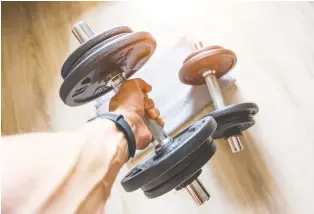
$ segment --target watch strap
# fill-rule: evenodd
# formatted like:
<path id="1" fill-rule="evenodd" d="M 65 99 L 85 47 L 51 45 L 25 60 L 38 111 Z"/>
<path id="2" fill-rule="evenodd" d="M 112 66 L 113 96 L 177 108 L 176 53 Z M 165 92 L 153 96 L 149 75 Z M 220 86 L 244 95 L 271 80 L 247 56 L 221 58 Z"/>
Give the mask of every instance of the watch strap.
<path id="1" fill-rule="evenodd" d="M 130 126 L 127 122 L 122 115 L 118 114 L 109 113 L 105 113 L 97 116 L 87 121 L 89 122 L 97 118 L 109 119 L 115 123 L 119 130 L 123 132 L 128 143 L 129 158 L 131 157 L 133 158 L 135 154 L 136 148 L 136 140 L 133 132 Z"/>

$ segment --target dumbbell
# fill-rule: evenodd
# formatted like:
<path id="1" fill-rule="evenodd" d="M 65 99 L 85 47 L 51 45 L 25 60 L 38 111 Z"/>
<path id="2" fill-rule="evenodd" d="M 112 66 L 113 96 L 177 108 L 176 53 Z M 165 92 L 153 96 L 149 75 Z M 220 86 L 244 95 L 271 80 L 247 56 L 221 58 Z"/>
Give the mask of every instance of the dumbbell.
<path id="1" fill-rule="evenodd" d="M 61 86 L 59 93 L 61 98 L 66 105 L 73 106 L 78 106 L 96 99 L 112 90 L 117 92 L 121 83 L 130 77 L 144 65 L 152 55 L 156 47 L 156 43 L 152 35 L 146 32 L 133 32 L 129 27 L 117 27 L 99 34 L 95 36 L 85 22 L 79 22 L 74 27 L 72 31 L 81 44 L 65 61 L 62 68 L 61 73 L 64 80 Z M 215 120 L 210 116 L 201 119 L 191 126 L 172 138 L 168 136 L 164 130 L 155 120 L 151 120 L 145 114 L 145 122 L 152 134 L 155 151 L 129 171 L 126 176 L 122 179 L 121 184 L 127 192 L 134 191 L 141 188 L 148 198 L 156 198 L 174 189 L 181 190 L 179 189 L 186 188 L 195 201 L 200 205 L 209 199 L 209 193 L 198 178 L 201 172 L 201 167 L 206 164 L 216 151 L 216 147 L 211 136 L 217 126 Z"/>
<path id="2" fill-rule="evenodd" d="M 184 61 L 179 73 L 179 77 L 182 83 L 192 85 L 200 85 L 206 83 L 214 104 L 216 110 L 207 115 L 213 116 L 217 123 L 217 128 L 212 135 L 213 139 L 217 139 L 224 138 L 228 140 L 231 149 L 233 153 L 238 152 L 243 150 L 243 146 L 239 137 L 243 131 L 249 128 L 255 124 L 254 115 L 258 113 L 258 106 L 254 103 L 247 103 L 235 104 L 227 106 L 225 105 L 224 98 L 217 79 L 229 72 L 234 66 L 237 60 L 235 53 L 229 50 L 219 46 L 210 46 L 204 48 L 202 42 L 197 41 L 193 43 L 196 51 L 188 56 Z"/>

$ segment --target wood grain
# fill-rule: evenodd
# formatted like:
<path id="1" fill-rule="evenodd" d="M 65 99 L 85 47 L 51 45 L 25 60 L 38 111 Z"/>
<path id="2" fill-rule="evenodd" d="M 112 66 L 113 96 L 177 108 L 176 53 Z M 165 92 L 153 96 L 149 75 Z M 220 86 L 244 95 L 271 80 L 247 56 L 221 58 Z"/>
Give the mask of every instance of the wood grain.
<path id="1" fill-rule="evenodd" d="M 74 109 L 64 106 L 57 95 L 61 80 L 59 72 L 64 59 L 78 44 L 70 31 L 73 24 L 80 19 L 87 21 L 96 33 L 115 26 L 124 25 L 130 26 L 135 30 L 145 30 L 151 32 L 158 41 L 159 48 L 166 47 L 178 40 L 183 35 L 202 40 L 205 45 L 220 45 L 232 50 L 237 54 L 238 63 L 231 74 L 237 78 L 237 86 L 226 93 L 226 103 L 236 103 L 248 101 L 256 102 L 260 106 L 260 111 L 256 118 L 257 124 L 243 134 L 245 151 L 232 155 L 225 140 L 217 141 L 218 151 L 211 161 L 204 167 L 201 178 L 210 191 L 212 196 L 208 203 L 201 207 L 197 207 L 185 191 L 173 192 L 153 200 L 148 200 L 141 191 L 125 193 L 117 180 L 106 211 L 116 213 L 199 213 L 314 213 L 313 197 L 314 193 L 314 116 L 313 112 L 314 82 L 314 4 L 305 2 L 272 2 L 215 3 L 207 2 L 144 1 L 138 2 L 104 3 L 67 3 L 63 2 L 13 3 L 2 3 L 2 134 L 9 134 L 45 130 L 63 130 L 76 128 L 94 114 L 92 104 Z M 208 107 L 190 121 L 193 122 L 213 109 Z M 120 174 L 120 178 L 129 170 L 125 168 Z"/>
<path id="2" fill-rule="evenodd" d="M 2 107 L 2 119 L 1 123 L 2 127 L 2 135 L 47 130 L 51 130 L 51 115 L 49 112 L 49 105 L 52 97 L 57 96 L 58 87 L 55 83 L 57 78 L 59 78 L 61 65 L 69 52 L 71 25 L 75 23 L 76 19 L 91 7 L 99 3 L 76 3 L 28 2 L 2 2 Z"/>

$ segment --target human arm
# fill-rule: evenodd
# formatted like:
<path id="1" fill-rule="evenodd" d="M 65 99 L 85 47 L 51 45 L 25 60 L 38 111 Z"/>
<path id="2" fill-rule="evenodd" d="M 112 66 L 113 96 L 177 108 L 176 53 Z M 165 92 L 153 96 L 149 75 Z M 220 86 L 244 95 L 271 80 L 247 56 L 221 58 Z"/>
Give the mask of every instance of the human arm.
<path id="1" fill-rule="evenodd" d="M 128 158 L 128 147 L 124 134 L 117 128 L 113 122 L 105 119 L 97 119 L 83 125 L 80 129 L 72 132 L 58 133 L 42 133 L 22 135 L 2 138 L 3 144 L 3 163 L 2 204 L 4 213 L 71 213 L 75 212 L 82 213 L 102 213 L 104 205 L 110 194 L 111 187 L 118 172 Z M 123 83 L 117 95 L 113 97 L 110 103 L 110 112 L 122 114 L 133 130 L 136 140 L 138 149 L 146 148 L 152 136 L 144 123 L 143 118 L 145 110 L 149 116 L 163 125 L 163 121 L 159 116 L 159 111 L 154 106 L 152 100 L 148 99 L 147 94 L 152 88 L 141 79 L 127 81 Z"/>

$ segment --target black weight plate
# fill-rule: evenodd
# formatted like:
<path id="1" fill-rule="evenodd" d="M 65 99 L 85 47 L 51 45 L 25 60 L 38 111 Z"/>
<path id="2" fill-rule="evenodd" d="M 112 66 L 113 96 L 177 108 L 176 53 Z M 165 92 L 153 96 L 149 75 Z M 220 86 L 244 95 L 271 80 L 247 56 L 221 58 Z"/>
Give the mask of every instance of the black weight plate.
<path id="1" fill-rule="evenodd" d="M 175 165 L 171 166 L 169 166 L 167 170 L 161 173 L 160 176 L 156 177 L 154 180 L 149 183 L 145 185 L 141 188 L 144 191 L 146 191 L 154 188 L 165 182 L 181 172 L 183 170 L 197 159 L 202 151 L 206 150 L 207 146 L 206 143 L 204 143 L 194 149 L 189 155 L 182 158 L 182 161 Z M 211 137 L 207 138 L 211 141 L 212 141 L 212 138 Z M 195 170 L 197 170 L 200 168 L 195 167 Z"/>
<path id="2" fill-rule="evenodd" d="M 192 175 L 189 179 L 185 181 L 174 189 L 178 190 L 176 191 L 178 191 L 184 188 L 188 185 L 190 184 L 195 180 L 196 180 L 201 173 L 202 171 L 202 169 L 199 169 L 196 173 Z"/>
<path id="3" fill-rule="evenodd" d="M 225 74 L 235 66 L 237 59 L 235 54 L 231 50 L 223 49 L 215 49 L 211 50 L 203 51 L 194 56 L 184 63 L 182 67 L 179 72 L 179 77 L 181 82 L 185 84 L 194 85 L 198 85 L 205 84 L 205 78 L 203 77 L 203 73 L 209 70 L 215 70 L 215 75 L 218 79 Z"/>
<path id="4" fill-rule="evenodd" d="M 108 84 L 109 80 L 115 75 L 122 73 L 127 79 L 144 65 L 154 52 L 156 45 L 154 38 L 148 32 L 138 32 L 136 33 L 131 33 L 120 37 L 100 47 L 84 59 L 74 68 L 71 71 L 65 79 L 59 91 L 60 96 L 64 103 L 70 106 L 77 106 L 91 101 L 106 93 L 112 89 Z"/>
<path id="5" fill-rule="evenodd" d="M 204 141 L 209 138 L 216 128 L 216 124 L 215 120 L 211 117 L 204 117 L 196 122 L 195 124 L 186 129 L 176 136 L 166 144 L 163 150 L 163 153 L 159 155 L 152 153 L 132 169 L 130 171 L 122 180 L 121 183 L 125 190 L 128 192 L 136 190 L 151 182 L 168 170 L 182 161 L 187 156 L 191 154 L 195 149 L 207 141 Z"/>
<path id="6" fill-rule="evenodd" d="M 117 27 L 93 36 L 93 37 L 88 40 L 82 44 L 75 50 L 71 53 L 64 63 L 61 70 L 61 75 L 64 80 L 68 74 L 73 66 L 74 63 L 84 54 L 89 50 L 98 44 L 114 36 L 125 33 L 131 33 L 132 31 L 129 27 L 123 26 L 119 27 Z"/>
<path id="7" fill-rule="evenodd" d="M 149 198 L 155 198 L 160 196 L 168 192 L 182 184 L 195 174 L 199 169 L 207 163 L 209 159 L 213 156 L 216 151 L 216 146 L 212 141 L 208 140 L 205 140 L 208 142 L 205 144 L 209 146 L 205 149 L 199 154 L 199 158 L 197 159 L 182 171 L 178 174 L 170 179 L 164 183 L 153 189 L 146 191 L 144 191 L 144 194 Z"/>
<path id="8" fill-rule="evenodd" d="M 239 135 L 245 130 L 249 128 L 255 124 L 254 118 L 244 113 L 245 114 L 232 115 L 221 118 L 219 120 L 220 126 L 218 131 L 213 134 L 213 138 L 216 139 L 224 138 L 226 139 L 231 136 L 234 135 Z"/>
<path id="9" fill-rule="evenodd" d="M 109 38 L 104 41 L 101 42 L 92 48 L 90 49 L 85 53 L 77 60 L 76 61 L 72 66 L 71 69 L 68 74 L 71 73 L 72 69 L 74 68 L 91 55 L 100 48 L 104 46 L 108 43 L 109 43 L 114 40 L 122 36 L 126 35 L 125 33 L 123 34 L 116 35 L 114 36 Z"/>
<path id="10" fill-rule="evenodd" d="M 223 47 L 219 46 L 210 46 L 202 48 L 201 49 L 194 52 L 187 57 L 186 58 L 183 63 L 183 64 L 185 63 L 193 57 L 202 52 L 210 50 L 219 49 L 223 49 Z"/>
<path id="11" fill-rule="evenodd" d="M 255 123 L 253 116 L 258 113 L 258 106 L 254 103 L 243 103 L 231 105 L 221 109 L 215 110 L 207 115 L 213 116 L 217 123 L 217 128 L 212 136 L 215 139 L 226 138 L 231 136 L 235 134 L 239 134 L 243 131 L 254 125 Z"/>

